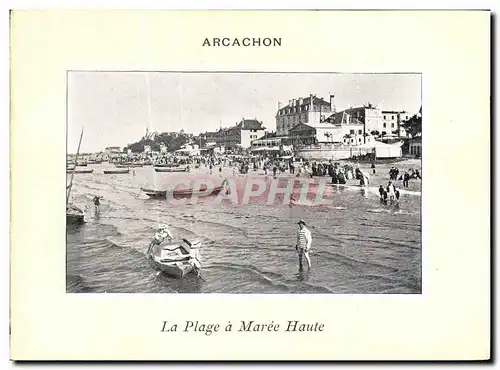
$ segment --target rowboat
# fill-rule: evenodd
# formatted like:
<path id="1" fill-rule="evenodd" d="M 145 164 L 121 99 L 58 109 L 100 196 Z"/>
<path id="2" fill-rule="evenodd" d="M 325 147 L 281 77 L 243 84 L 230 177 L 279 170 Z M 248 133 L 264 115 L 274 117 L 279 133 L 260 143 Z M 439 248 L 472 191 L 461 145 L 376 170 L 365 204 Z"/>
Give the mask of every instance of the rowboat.
<path id="1" fill-rule="evenodd" d="M 66 213 L 66 218 L 67 224 L 79 224 L 84 223 L 84 212 L 79 208 L 72 204 L 68 204 L 67 206 Z"/>
<path id="2" fill-rule="evenodd" d="M 194 270 L 196 265 L 200 266 L 199 260 L 195 256 L 194 250 L 201 247 L 201 242 L 198 240 L 191 242 L 185 239 L 184 238 L 181 242 L 164 245 L 155 245 L 150 249 L 149 254 L 150 261 L 156 269 L 162 271 L 168 275 L 177 278 L 182 278 Z"/>
<path id="3" fill-rule="evenodd" d="M 104 174 L 127 174 L 131 171 L 128 169 L 117 169 L 113 170 L 103 170 Z"/>
<path id="4" fill-rule="evenodd" d="M 151 198 L 166 198 L 166 194 L 168 192 L 164 190 L 158 190 L 143 188 L 141 186 L 141 190 L 147 195 Z"/>
<path id="5" fill-rule="evenodd" d="M 67 173 L 73 173 L 73 172 L 77 174 L 86 174 L 91 173 L 95 170 L 91 169 L 79 170 L 67 169 Z"/>
<path id="6" fill-rule="evenodd" d="M 129 164 L 115 164 L 115 167 L 119 168 L 123 168 L 138 167 L 143 167 L 143 164 L 139 164 L 131 163 Z"/>
<path id="7" fill-rule="evenodd" d="M 181 198 L 195 196 L 208 196 L 215 195 L 219 194 L 222 190 L 224 186 L 214 187 L 210 193 L 206 194 L 207 186 L 201 186 L 199 190 L 189 189 L 179 189 L 169 193 L 175 198 Z M 143 188 L 140 189 L 151 198 L 167 198 L 167 190 L 158 190 Z"/>
<path id="8" fill-rule="evenodd" d="M 187 172 L 188 167 L 156 167 L 154 168 L 155 172 Z"/>
<path id="9" fill-rule="evenodd" d="M 179 167 L 180 165 L 181 164 L 174 163 L 170 163 L 168 164 L 164 163 L 162 164 L 155 164 L 155 167 Z"/>

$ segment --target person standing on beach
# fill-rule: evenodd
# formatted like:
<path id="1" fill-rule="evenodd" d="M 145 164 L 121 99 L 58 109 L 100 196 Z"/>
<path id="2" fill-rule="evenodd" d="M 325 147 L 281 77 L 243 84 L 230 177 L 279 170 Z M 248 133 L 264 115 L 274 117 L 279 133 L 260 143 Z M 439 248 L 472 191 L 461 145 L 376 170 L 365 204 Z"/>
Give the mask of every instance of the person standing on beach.
<path id="1" fill-rule="evenodd" d="M 403 187 L 407 187 L 409 186 L 409 182 L 410 176 L 408 172 L 406 170 L 403 176 Z"/>
<path id="2" fill-rule="evenodd" d="M 297 237 L 296 250 L 299 256 L 299 270 L 302 271 L 303 269 L 302 258 L 305 257 L 308 267 L 309 271 L 311 267 L 311 263 L 310 259 L 309 252 L 312 242 L 312 238 L 311 233 L 309 229 L 307 229 L 306 224 L 304 220 L 301 220 L 298 222 L 299 228 L 297 232 Z"/>
<path id="3" fill-rule="evenodd" d="M 384 197 L 385 190 L 381 184 L 379 187 L 379 190 L 380 200 L 383 201 Z"/>
<path id="4" fill-rule="evenodd" d="M 392 181 L 389 181 L 387 188 L 387 191 L 390 202 L 391 202 L 392 204 L 395 199 L 395 191 L 396 191 L 395 187 L 392 183 Z"/>

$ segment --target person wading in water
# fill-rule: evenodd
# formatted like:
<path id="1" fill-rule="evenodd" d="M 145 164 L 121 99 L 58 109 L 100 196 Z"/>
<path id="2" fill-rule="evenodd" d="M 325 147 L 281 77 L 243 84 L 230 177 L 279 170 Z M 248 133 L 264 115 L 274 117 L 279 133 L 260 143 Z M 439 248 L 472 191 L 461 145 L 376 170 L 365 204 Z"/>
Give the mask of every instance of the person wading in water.
<path id="1" fill-rule="evenodd" d="M 305 257 L 308 267 L 309 271 L 311 267 L 311 263 L 310 259 L 309 252 L 311 246 L 312 240 L 311 232 L 306 228 L 306 224 L 304 220 L 300 220 L 298 223 L 299 227 L 297 234 L 297 239 L 296 250 L 299 256 L 299 270 L 302 271 L 303 269 L 302 258 Z"/>
<path id="2" fill-rule="evenodd" d="M 93 202 L 95 207 L 95 212 L 98 213 L 99 213 L 100 209 L 100 200 L 104 197 L 102 196 L 97 196 L 97 195 L 93 198 Z"/>

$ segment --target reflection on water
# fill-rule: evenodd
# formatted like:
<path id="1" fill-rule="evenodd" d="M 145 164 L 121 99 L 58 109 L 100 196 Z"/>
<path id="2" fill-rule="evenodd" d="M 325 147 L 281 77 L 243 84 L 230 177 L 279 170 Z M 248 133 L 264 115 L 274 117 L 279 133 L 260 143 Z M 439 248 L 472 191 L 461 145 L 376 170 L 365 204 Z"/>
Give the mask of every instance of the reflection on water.
<path id="1" fill-rule="evenodd" d="M 94 165 L 94 174 L 76 174 L 73 189 L 75 203 L 85 210 L 86 224 L 79 226 L 69 226 L 67 232 L 67 288 L 68 292 L 216 293 L 421 293 L 421 255 L 420 182 L 411 182 L 408 191 L 403 191 L 398 205 L 386 205 L 380 203 L 377 187 L 388 182 L 385 178 L 373 178 L 369 189 L 355 187 L 327 186 L 327 193 L 332 205 L 305 206 L 298 200 L 291 205 L 278 202 L 268 206 L 265 200 L 256 199 L 246 206 L 228 202 L 216 207 L 209 202 L 175 206 L 163 200 L 149 199 L 140 191 L 140 187 L 164 188 L 175 174 L 155 173 L 152 167 L 137 168 L 129 175 L 102 175 L 102 169 L 108 165 Z M 183 279 L 173 279 L 151 268 L 145 254 L 156 227 L 161 221 L 169 224 L 176 238 L 198 238 L 202 240 L 203 271 L 201 279 L 190 273 Z M 313 236 L 311 254 L 312 270 L 298 272 L 298 257 L 295 251 L 296 223 L 300 218 L 306 220 Z M 99 212 L 95 213 L 91 199 L 96 195 L 104 196 Z M 227 169 L 223 176 L 233 177 L 232 169 Z M 235 175 L 237 181 L 244 182 L 244 177 Z M 383 165 L 378 165 L 379 173 L 383 173 Z"/>

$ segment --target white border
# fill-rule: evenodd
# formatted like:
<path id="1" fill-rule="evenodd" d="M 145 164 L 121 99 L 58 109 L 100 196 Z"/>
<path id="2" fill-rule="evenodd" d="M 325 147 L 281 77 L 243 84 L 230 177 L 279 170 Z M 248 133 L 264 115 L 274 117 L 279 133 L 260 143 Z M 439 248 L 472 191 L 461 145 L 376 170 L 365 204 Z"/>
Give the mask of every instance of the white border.
<path id="1" fill-rule="evenodd" d="M 73 1 L 69 7 L 67 1 L 22 1 L 3 1 L 1 23 L 2 62 L 5 77 L 2 81 L 9 81 L 9 21 L 8 8 L 20 9 L 35 8 L 42 9 L 55 8 L 102 8 L 157 9 L 288 9 L 366 9 L 374 10 L 381 9 L 490 9 L 494 11 L 499 9 L 499 1 L 487 0 L 466 1 L 460 0 L 435 1 L 425 0 L 416 1 L 411 3 L 398 1 L 378 1 L 374 9 L 374 1 L 360 0 L 355 2 L 342 0 L 337 1 L 333 4 L 327 0 L 308 2 L 290 0 L 286 2 L 286 7 L 272 4 L 268 1 L 257 0 L 250 3 L 235 4 L 231 1 L 209 1 L 198 0 L 187 4 L 181 1 L 171 1 L 167 4 L 164 2 L 153 0 L 146 3 L 142 2 L 126 0 L 105 1 L 101 0 Z M 3 238 L 1 259 L 4 264 L 2 271 L 2 292 L 4 296 L 2 310 L 3 318 L 7 319 L 9 314 L 8 298 L 9 290 L 9 241 L 9 167 L 9 85 L 5 82 L 2 90 L 3 97 L 0 111 L 4 118 L 3 133 L 0 137 L 0 167 L 3 171 L 0 192 L 2 210 L 0 222 Z M 9 360 L 8 322 L 6 319 L 0 329 L 3 334 L 2 359 Z M 423 118 L 426 123 L 426 97 L 427 82 L 423 80 Z M 422 248 L 422 271 L 424 272 L 426 254 Z M 422 289 L 425 294 L 427 284 L 423 273 Z M 82 367 L 104 368 L 104 365 L 90 365 L 82 365 Z M 425 210 L 425 192 L 423 190 L 422 209 Z M 495 138 L 499 142 L 500 135 L 497 128 Z M 422 229 L 427 226 L 423 218 Z M 498 352 L 498 344 L 496 349 L 492 349 L 492 353 Z M 366 295 L 360 295 L 365 299 L 371 297 Z M 280 300 L 285 295 L 276 295 Z M 497 107 L 498 97 L 493 103 Z M 427 162 L 424 156 L 423 165 Z M 421 243 L 426 243 L 423 237 Z M 14 367 L 10 361 L 9 367 Z M 496 34 L 497 25 L 494 23 Z M 306 297 L 311 298 L 312 294 Z"/>

